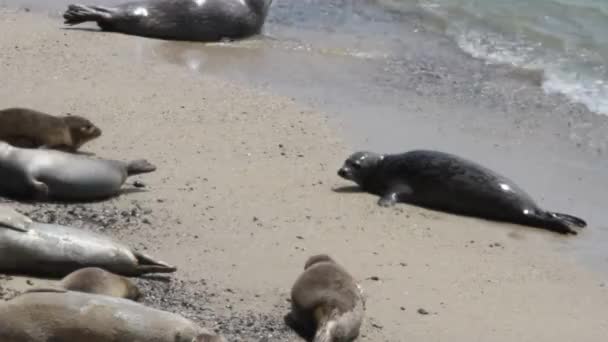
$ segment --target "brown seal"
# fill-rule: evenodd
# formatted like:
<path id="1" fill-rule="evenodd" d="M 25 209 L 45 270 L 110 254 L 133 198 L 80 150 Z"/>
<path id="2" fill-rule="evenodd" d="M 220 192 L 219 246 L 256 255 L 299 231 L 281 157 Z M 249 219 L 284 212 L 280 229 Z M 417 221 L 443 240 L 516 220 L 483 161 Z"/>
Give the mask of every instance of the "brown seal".
<path id="1" fill-rule="evenodd" d="M 0 140 L 8 143 L 14 146 L 28 148 L 36 148 L 43 147 L 53 149 L 59 149 L 67 151 L 74 152 L 79 149 L 82 145 L 98 137 L 102 134 L 102 130 L 87 119 L 80 116 L 70 115 L 60 117 L 25 108 L 7 108 L 0 111 Z"/>
<path id="2" fill-rule="evenodd" d="M 100 268 L 94 267 L 88 267 L 72 272 L 60 281 L 60 286 L 65 290 L 104 295 L 135 300 L 141 299 L 141 293 L 135 284 L 130 280 L 125 277 L 117 275 Z"/>
<path id="3" fill-rule="evenodd" d="M 321 254 L 310 257 L 305 264 L 304 272 L 299 276 L 291 290 L 292 310 L 285 318 L 287 324 L 306 338 L 313 338 L 313 342 L 346 342 L 354 340 L 359 334 L 364 314 L 364 300 L 361 288 L 347 271 L 326 254 Z"/>

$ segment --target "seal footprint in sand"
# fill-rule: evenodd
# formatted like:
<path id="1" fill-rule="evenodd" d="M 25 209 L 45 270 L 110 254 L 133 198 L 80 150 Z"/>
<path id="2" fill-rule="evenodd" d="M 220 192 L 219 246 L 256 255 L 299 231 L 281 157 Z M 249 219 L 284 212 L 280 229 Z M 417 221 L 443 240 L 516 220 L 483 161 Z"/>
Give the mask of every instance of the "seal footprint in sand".
<path id="1" fill-rule="evenodd" d="M 137 160 L 130 162 L 92 158 L 54 150 L 17 148 L 4 142 L 0 142 L 0 194 L 18 198 L 45 200 L 46 199 L 76 201 L 98 200 L 111 197 L 119 193 L 121 187 L 129 176 L 156 171 L 156 167 L 145 160 Z"/>
<path id="2" fill-rule="evenodd" d="M 291 292 L 292 310 L 285 318 L 286 324 L 304 337 L 312 338 L 313 342 L 349 342 L 357 338 L 359 334 L 364 315 L 365 303 L 361 288 L 347 271 L 326 254 L 319 254 L 311 257 L 306 261 L 303 272 L 298 278 L 292 288 Z"/>
<path id="3" fill-rule="evenodd" d="M 272 0 L 141 0 L 126 3 L 112 7 L 93 5 L 72 4 L 64 14 L 65 24 L 74 25 L 90 21 L 96 22 L 102 30 L 118 32 L 147 37 L 176 40 L 201 41 L 219 41 L 223 39 L 241 39 L 259 33 L 265 21 Z"/>
<path id="4" fill-rule="evenodd" d="M 511 180 L 469 160 L 443 152 L 422 150 L 398 154 L 381 154 L 363 151 L 352 154 L 338 171 L 340 177 L 355 182 L 365 191 L 381 196 L 378 204 L 388 207 L 399 201 L 453 213 L 519 224 L 541 228 L 564 234 L 577 234 L 576 227 L 581 228 L 587 226 L 584 220 L 571 215 L 548 211 L 539 207 L 531 197 Z"/>
<path id="5" fill-rule="evenodd" d="M 85 267 L 98 267 L 114 273 L 126 276 L 138 276 L 150 273 L 171 273 L 176 271 L 175 267 L 136 251 L 109 238 L 92 232 L 61 225 L 40 223 L 26 219 L 23 215 L 9 208 L 0 206 L 0 272 L 7 273 L 61 277 Z"/>

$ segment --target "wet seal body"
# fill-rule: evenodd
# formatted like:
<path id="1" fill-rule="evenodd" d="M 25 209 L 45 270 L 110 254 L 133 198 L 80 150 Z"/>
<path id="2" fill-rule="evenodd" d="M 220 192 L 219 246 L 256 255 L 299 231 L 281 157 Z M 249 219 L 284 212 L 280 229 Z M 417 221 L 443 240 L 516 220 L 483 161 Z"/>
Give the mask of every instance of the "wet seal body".
<path id="1" fill-rule="evenodd" d="M 102 132 L 100 128 L 96 126 L 89 120 L 80 116 L 71 115 L 60 117 L 25 108 L 7 108 L 0 111 L 0 141 L 4 141 L 14 146 L 29 148 L 37 148 L 41 147 L 62 150 L 71 152 L 75 152 L 84 144 L 101 136 Z"/>
<path id="2" fill-rule="evenodd" d="M 7 302 L 0 303 L 0 340 L 8 342 L 76 341 L 106 341 L 123 342 L 144 341 L 167 342 L 226 342 L 223 338 L 209 330 L 201 327 L 189 320 L 175 314 L 154 309 L 126 299 L 75 292 L 50 290 L 46 292 L 31 292 L 22 294 Z"/>
<path id="3" fill-rule="evenodd" d="M 79 269 L 86 267 L 98 267 L 114 273 L 126 276 L 138 276 L 150 273 L 170 273 L 175 272 L 176 268 L 161 261 L 155 260 L 151 257 L 133 250 L 104 236 L 88 231 L 60 225 L 32 222 L 24 229 L 17 229 L 13 226 L 7 225 L 0 225 L 0 273 L 13 273 L 59 277 L 63 277 Z M 8 220 L 0 218 L 0 222 Z"/>
<path id="4" fill-rule="evenodd" d="M 305 265 L 305 270 L 297 279 L 291 290 L 292 310 L 285 318 L 287 324 L 306 338 L 312 338 L 314 342 L 350 342 L 358 337 L 363 319 L 365 303 L 361 289 L 350 274 L 330 257 L 324 254 L 309 257 Z"/>
<path id="5" fill-rule="evenodd" d="M 80 292 L 103 295 L 134 300 L 141 298 L 141 293 L 135 284 L 131 280 L 113 273 L 109 272 L 97 267 L 87 267 L 71 273 L 60 281 L 60 287 L 66 290 Z"/>
<path id="6" fill-rule="evenodd" d="M 226 39 L 241 39 L 259 33 L 265 21 L 272 0 L 142 0 L 125 3 L 114 7 L 79 5 L 70 5 L 64 14 L 65 24 L 74 25 L 84 22 L 95 20 L 102 30 L 118 32 L 147 37 L 174 40 L 199 41 L 211 42 Z"/>
<path id="7" fill-rule="evenodd" d="M 442 211 L 541 228 L 564 234 L 577 234 L 573 227 L 586 227 L 586 221 L 571 215 L 547 211 L 540 208 L 530 196 L 509 179 L 473 162 L 451 154 L 435 151 L 417 150 L 405 153 L 383 155 L 370 152 L 356 152 L 347 159 L 337 174 L 342 178 L 353 181 L 365 191 L 381 196 L 378 203 L 383 206 L 391 206 L 398 202 L 404 202 Z"/>
<path id="8" fill-rule="evenodd" d="M 152 172 L 157 168 L 145 160 L 138 160 L 127 163 L 120 161 L 92 158 L 54 150 L 17 148 L 4 142 L 0 142 L 0 194 L 20 198 L 44 200 L 48 199 L 73 201 L 84 200 L 96 200 L 110 197 L 117 194 L 127 177 L 138 174 Z"/>

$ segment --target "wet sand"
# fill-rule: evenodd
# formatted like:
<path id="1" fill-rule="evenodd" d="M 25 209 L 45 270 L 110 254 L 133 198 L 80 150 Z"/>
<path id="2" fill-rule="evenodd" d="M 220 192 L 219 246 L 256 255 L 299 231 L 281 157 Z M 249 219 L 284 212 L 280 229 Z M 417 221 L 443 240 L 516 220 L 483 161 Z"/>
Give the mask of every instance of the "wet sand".
<path id="1" fill-rule="evenodd" d="M 56 221 L 99 230 L 179 267 L 171 282 L 140 281 L 147 292 L 146 303 L 182 314 L 227 334 L 231 341 L 296 341 L 300 340 L 282 325 L 282 316 L 287 313 L 289 290 L 308 256 L 328 251 L 360 280 L 367 294 L 367 316 L 361 341 L 602 341 L 608 334 L 608 286 L 604 277 L 582 267 L 574 255 L 564 252 L 576 237 L 563 237 L 539 230 L 438 213 L 402 204 L 393 209 L 378 208 L 375 196 L 358 193 L 341 193 L 331 190 L 350 185 L 337 178 L 335 172 L 352 148 L 328 114 L 263 87 L 255 88 L 211 74 L 195 74 L 180 65 L 167 63 L 160 52 L 166 42 L 122 35 L 63 29 L 60 21 L 41 14 L 3 10 L 0 17 L 1 107 L 25 106 L 57 114 L 70 113 L 87 116 L 104 130 L 102 137 L 83 148 L 102 157 L 122 159 L 147 158 L 158 166 L 158 171 L 136 178 L 146 183 L 146 191 L 127 194 L 107 202 L 77 206 L 50 205 L 38 206 L 15 204 L 17 208 L 41 220 Z M 32 286 L 18 278 L 0 280 L 3 294 Z M 408 97 L 410 104 L 420 105 L 422 117 L 430 105 L 417 97 Z M 417 311 L 422 308 L 430 314 L 424 316 Z"/>

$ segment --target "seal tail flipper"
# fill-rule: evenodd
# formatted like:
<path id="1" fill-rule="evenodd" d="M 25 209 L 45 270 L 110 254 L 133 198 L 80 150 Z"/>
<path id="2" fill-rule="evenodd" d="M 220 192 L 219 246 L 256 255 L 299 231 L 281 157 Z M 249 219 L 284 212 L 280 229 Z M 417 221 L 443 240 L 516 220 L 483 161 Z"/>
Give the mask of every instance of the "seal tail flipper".
<path id="1" fill-rule="evenodd" d="M 548 212 L 539 212 L 527 215 L 526 222 L 522 223 L 542 228 L 559 233 L 577 235 L 577 231 L 572 228 L 577 227 L 582 228 L 586 226 L 586 222 L 583 220 L 574 216 L 560 213 Z"/>
<path id="2" fill-rule="evenodd" d="M 174 273 L 177 269 L 176 267 L 168 264 L 161 261 L 155 260 L 151 257 L 142 253 L 138 252 L 133 252 L 139 263 L 137 267 L 137 274 L 141 275 L 149 273 Z"/>
<path id="3" fill-rule="evenodd" d="M 138 159 L 140 160 L 135 160 L 128 163 L 127 164 L 127 172 L 128 176 L 152 172 L 156 170 L 156 166 L 144 159 Z"/>
<path id="4" fill-rule="evenodd" d="M 92 6 L 73 4 L 68 6 L 68 10 L 63 14 L 63 18 L 65 19 L 64 23 L 68 25 L 76 25 L 85 22 L 91 21 L 95 21 L 99 23 L 107 20 L 111 18 L 114 10 L 101 6 Z"/>

